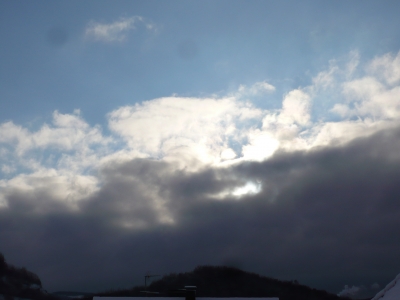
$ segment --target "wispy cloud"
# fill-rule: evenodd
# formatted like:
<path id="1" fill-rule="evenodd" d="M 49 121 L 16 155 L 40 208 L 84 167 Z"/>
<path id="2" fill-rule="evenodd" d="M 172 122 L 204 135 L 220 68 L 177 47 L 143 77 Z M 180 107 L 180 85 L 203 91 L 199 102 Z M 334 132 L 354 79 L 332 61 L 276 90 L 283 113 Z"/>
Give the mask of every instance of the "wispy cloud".
<path id="1" fill-rule="evenodd" d="M 246 96 L 253 96 L 266 94 L 271 93 L 275 91 L 275 87 L 269 83 L 265 81 L 261 81 L 263 82 L 257 82 L 249 87 L 249 86 L 244 85 L 240 85 L 237 92 L 237 95 Z"/>
<path id="2" fill-rule="evenodd" d="M 354 286 L 345 285 L 345 286 L 342 291 L 340 291 L 337 295 L 341 297 L 346 297 L 352 299 L 364 299 L 372 296 L 376 294 L 380 287 L 378 283 L 374 283 L 369 287 L 363 285 L 359 286 L 352 285 Z"/>
<path id="3" fill-rule="evenodd" d="M 92 21 L 88 24 L 85 30 L 85 36 L 96 41 L 111 43 L 114 42 L 122 42 L 126 40 L 130 32 L 138 28 L 139 25 L 142 25 L 148 31 L 157 32 L 159 28 L 156 24 L 145 18 L 141 16 L 135 16 L 128 18 L 120 18 L 119 20 L 112 23 L 103 23 Z"/>

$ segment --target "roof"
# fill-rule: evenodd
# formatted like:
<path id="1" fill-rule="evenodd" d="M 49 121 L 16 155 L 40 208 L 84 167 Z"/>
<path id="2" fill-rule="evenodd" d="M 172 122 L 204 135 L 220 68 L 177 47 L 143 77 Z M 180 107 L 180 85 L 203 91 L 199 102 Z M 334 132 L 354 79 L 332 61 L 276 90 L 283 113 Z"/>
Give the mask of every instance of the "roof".
<path id="1" fill-rule="evenodd" d="M 103 297 L 95 296 L 94 295 L 93 300 L 121 300 L 121 298 L 123 298 L 123 300 L 180 300 L 184 299 L 184 297 Z M 239 300 L 279 300 L 279 298 L 277 297 L 251 298 L 246 298 L 242 297 L 234 298 L 228 298 L 200 297 L 196 297 L 196 300 L 232 300 L 230 299 Z"/>
<path id="2" fill-rule="evenodd" d="M 375 297 L 370 300 L 396 300 L 400 299 L 400 274 L 398 274 L 395 279 L 390 282 L 384 289 L 377 293 Z"/>

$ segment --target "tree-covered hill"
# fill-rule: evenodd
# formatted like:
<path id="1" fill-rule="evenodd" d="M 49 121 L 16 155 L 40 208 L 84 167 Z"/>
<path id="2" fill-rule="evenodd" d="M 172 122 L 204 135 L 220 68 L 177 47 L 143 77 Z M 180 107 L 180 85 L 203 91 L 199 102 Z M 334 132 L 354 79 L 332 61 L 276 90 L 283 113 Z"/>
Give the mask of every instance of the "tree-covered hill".
<path id="1" fill-rule="evenodd" d="M 159 296 L 163 296 L 167 295 L 169 290 L 181 289 L 185 286 L 190 285 L 197 286 L 196 297 L 279 297 L 280 300 L 332 300 L 345 299 L 324 291 L 318 290 L 290 281 L 283 281 L 258 275 L 258 274 L 246 272 L 236 268 L 220 266 L 199 266 L 191 272 L 172 274 L 165 276 L 159 280 L 155 281 L 148 287 L 148 291 L 159 292 Z M 111 291 L 100 294 L 104 296 L 143 296 L 142 292 L 145 287 L 141 286 L 128 290 Z"/>
<path id="2" fill-rule="evenodd" d="M 0 294 L 7 300 L 12 300 L 15 298 L 20 298 L 38 300 L 53 300 L 58 298 L 53 297 L 48 294 L 42 289 L 42 285 L 39 277 L 35 274 L 29 271 L 24 268 L 18 268 L 12 265 L 7 263 L 2 253 L 0 253 Z"/>

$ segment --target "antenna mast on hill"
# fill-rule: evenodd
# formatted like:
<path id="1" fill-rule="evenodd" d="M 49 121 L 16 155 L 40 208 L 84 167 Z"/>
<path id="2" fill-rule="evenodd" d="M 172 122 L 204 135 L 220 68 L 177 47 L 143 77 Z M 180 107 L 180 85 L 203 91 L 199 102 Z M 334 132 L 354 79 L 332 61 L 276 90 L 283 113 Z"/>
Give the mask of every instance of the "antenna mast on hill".
<path id="1" fill-rule="evenodd" d="M 146 297 L 148 293 L 147 292 L 147 279 L 152 278 L 150 277 L 155 277 L 160 276 L 162 275 L 148 275 L 150 274 L 144 276 L 145 278 L 145 289 Z"/>

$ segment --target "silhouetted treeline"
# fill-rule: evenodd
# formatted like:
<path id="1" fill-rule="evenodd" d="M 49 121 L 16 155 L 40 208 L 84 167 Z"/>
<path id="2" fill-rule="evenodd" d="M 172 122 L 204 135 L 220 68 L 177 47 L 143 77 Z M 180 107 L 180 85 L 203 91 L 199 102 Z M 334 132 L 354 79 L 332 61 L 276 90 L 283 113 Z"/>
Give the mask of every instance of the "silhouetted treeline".
<path id="1" fill-rule="evenodd" d="M 246 272 L 236 268 L 220 266 L 199 266 L 194 271 L 185 273 L 173 274 L 168 275 L 150 284 L 147 290 L 161 293 L 157 295 L 150 296 L 164 296 L 168 295 L 168 291 L 182 288 L 186 285 L 192 285 L 197 286 L 196 297 L 279 297 L 280 300 L 332 300 L 345 299 L 321 290 L 314 289 L 300 284 L 296 281 L 283 281 L 258 275 L 258 274 Z M 143 296 L 143 286 L 139 286 L 128 290 L 117 290 L 101 293 L 102 296 Z"/>
<path id="2" fill-rule="evenodd" d="M 37 275 L 29 271 L 24 268 L 18 268 L 14 266 L 7 263 L 2 253 L 0 253 L 0 294 L 4 295 L 6 300 L 12 300 L 16 297 L 37 300 L 56 300 L 57 298 L 50 295 L 43 291 L 41 281 Z"/>

